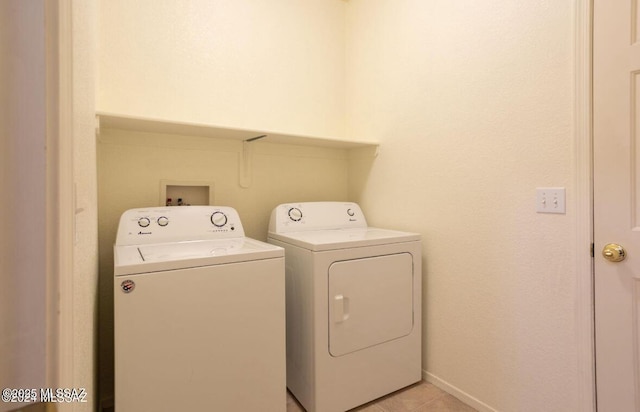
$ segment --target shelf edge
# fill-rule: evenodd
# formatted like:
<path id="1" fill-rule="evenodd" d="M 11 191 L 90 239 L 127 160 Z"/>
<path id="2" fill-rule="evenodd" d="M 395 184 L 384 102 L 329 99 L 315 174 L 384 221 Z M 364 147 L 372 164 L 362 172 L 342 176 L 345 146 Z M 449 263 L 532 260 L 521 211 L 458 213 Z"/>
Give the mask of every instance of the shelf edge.
<path id="1" fill-rule="evenodd" d="M 245 141 L 258 136 L 266 135 L 265 142 L 309 146 L 329 147 L 347 149 L 370 147 L 377 147 L 380 143 L 369 141 L 361 141 L 322 137 L 297 135 L 261 130 L 254 130 L 205 124 L 183 122 L 170 120 L 139 117 L 98 111 L 96 115 L 99 129 L 116 129 L 155 133 L 198 136 Z"/>

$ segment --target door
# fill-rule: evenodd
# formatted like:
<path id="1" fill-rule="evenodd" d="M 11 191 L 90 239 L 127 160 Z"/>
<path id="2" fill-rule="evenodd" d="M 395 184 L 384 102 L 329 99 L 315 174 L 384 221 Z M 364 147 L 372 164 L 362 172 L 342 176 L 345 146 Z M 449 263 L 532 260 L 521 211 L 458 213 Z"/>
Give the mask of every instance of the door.
<path id="1" fill-rule="evenodd" d="M 392 340 L 410 334 L 413 328 L 413 262 L 412 255 L 408 253 L 395 254 L 335 262 L 329 268 L 329 351 L 332 356 L 336 357 Z"/>
<path id="2" fill-rule="evenodd" d="M 640 124 L 640 36 L 638 0 L 594 0 L 594 65 L 593 70 L 594 114 L 594 229 L 595 275 L 594 279 L 596 346 L 596 389 L 598 410 L 603 412 L 614 411 L 640 411 L 639 377 L 640 303 Z M 615 247 L 602 254 L 608 243 L 619 244 L 625 252 L 625 259 Z"/>

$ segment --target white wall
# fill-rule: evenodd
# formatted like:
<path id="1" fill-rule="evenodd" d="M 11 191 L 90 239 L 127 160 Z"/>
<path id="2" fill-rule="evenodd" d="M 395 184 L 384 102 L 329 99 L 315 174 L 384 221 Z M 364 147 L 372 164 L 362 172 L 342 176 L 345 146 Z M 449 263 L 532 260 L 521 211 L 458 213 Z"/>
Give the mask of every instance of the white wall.
<path id="1" fill-rule="evenodd" d="M 11 0 L 0 2 L 0 95 L 0 185 L 3 199 L 0 203 L 0 240 L 0 332 L 0 388 L 42 388 L 46 382 L 46 306 L 45 181 L 46 98 L 45 93 L 45 1 L 31 1 Z M 0 402 L 0 411 L 15 409 L 16 404 Z"/>
<path id="2" fill-rule="evenodd" d="M 350 196 L 361 203 L 371 224 L 420 231 L 424 242 L 424 368 L 427 378 L 461 395 L 482 409 L 504 411 L 578 411 L 575 300 L 575 236 L 573 94 L 573 1 L 529 1 L 453 2 L 446 0 L 350 0 L 347 6 L 347 136 L 380 140 L 380 155 L 373 161 L 354 157 L 350 169 Z M 567 188 L 567 215 L 535 214 L 535 188 L 539 186 L 563 186 Z"/>
<path id="3" fill-rule="evenodd" d="M 98 111 L 129 114 L 135 116 L 309 135 L 340 137 L 344 135 L 344 9 L 342 0 L 272 0 L 268 1 L 228 0 L 155 1 L 151 0 L 111 0 L 100 2 L 100 74 L 97 92 Z"/>

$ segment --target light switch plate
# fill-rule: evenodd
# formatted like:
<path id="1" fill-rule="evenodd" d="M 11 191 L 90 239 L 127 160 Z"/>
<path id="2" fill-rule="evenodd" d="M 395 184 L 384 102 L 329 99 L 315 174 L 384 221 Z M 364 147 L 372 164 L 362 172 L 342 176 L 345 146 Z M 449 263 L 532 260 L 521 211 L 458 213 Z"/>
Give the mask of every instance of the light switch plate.
<path id="1" fill-rule="evenodd" d="M 549 213 L 562 214 L 566 213 L 566 192 L 564 187 L 545 187 L 536 189 L 536 209 L 537 213 Z"/>

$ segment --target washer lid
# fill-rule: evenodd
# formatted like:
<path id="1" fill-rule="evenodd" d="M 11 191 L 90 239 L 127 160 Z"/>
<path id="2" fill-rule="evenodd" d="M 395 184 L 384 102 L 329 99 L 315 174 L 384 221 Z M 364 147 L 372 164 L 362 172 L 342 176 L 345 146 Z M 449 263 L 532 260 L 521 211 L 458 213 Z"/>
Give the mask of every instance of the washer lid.
<path id="1" fill-rule="evenodd" d="M 168 243 L 119 246 L 114 247 L 114 271 L 116 276 L 128 274 L 144 273 L 232 263 L 282 257 L 285 255 L 282 248 L 249 238 L 236 238 L 232 239 L 174 242 Z"/>
<path id="2" fill-rule="evenodd" d="M 414 241 L 420 241 L 420 234 L 368 227 L 365 228 L 339 229 L 295 232 L 281 233 L 269 232 L 269 238 L 292 244 L 307 249 L 314 251 L 320 251 L 369 246 Z"/>

